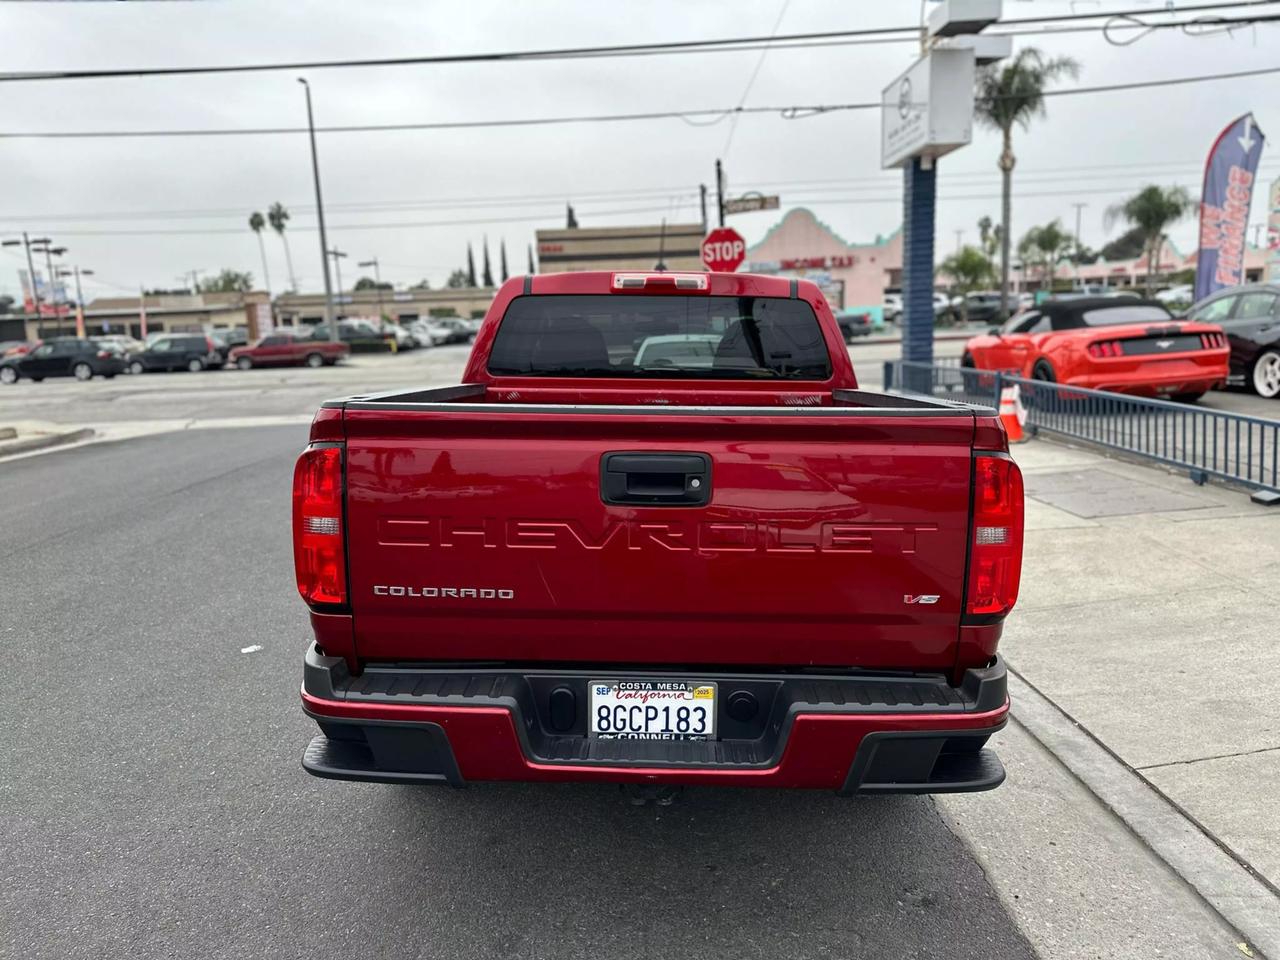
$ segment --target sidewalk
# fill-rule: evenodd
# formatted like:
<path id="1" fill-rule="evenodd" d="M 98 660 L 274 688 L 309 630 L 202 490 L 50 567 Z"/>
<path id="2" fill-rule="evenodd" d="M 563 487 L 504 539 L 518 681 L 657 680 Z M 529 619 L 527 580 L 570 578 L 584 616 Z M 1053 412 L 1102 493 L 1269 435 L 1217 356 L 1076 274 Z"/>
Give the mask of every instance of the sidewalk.
<path id="1" fill-rule="evenodd" d="M 42 450 L 47 448 L 81 441 L 93 437 L 93 429 L 33 420 L 20 420 L 0 423 L 0 458 Z"/>
<path id="2" fill-rule="evenodd" d="M 1280 581 L 1280 509 L 1253 505 L 1245 493 L 1215 486 L 1197 487 L 1181 475 L 1123 462 L 1047 440 L 1036 440 L 1013 448 L 1027 483 L 1027 533 L 1021 597 L 1000 645 L 1012 669 L 1136 771 L 1274 888 L 1280 887 L 1280 636 L 1276 588 Z"/>

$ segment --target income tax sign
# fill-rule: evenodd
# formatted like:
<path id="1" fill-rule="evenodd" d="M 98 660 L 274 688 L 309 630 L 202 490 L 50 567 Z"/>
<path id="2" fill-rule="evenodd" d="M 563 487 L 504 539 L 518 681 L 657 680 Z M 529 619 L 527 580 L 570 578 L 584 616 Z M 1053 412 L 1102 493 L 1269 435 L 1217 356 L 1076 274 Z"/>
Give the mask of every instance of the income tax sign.
<path id="1" fill-rule="evenodd" d="M 745 258 L 746 248 L 744 239 L 732 228 L 721 227 L 710 232 L 701 245 L 701 258 L 705 266 L 713 272 L 733 272 L 739 267 Z"/>

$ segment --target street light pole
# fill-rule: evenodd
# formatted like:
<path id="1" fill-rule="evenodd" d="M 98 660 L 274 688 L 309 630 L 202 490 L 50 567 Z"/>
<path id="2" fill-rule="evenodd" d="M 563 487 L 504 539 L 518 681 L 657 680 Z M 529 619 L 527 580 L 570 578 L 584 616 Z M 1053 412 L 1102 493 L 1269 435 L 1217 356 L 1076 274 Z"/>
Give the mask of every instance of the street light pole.
<path id="1" fill-rule="evenodd" d="M 311 92 L 307 79 L 299 77 L 298 82 L 302 84 L 306 92 L 307 115 L 319 231 L 325 294 L 325 315 L 331 341 L 335 342 L 339 340 L 333 305 L 333 296 L 328 263 L 328 249 L 325 225 L 312 104 Z"/>
<path id="2" fill-rule="evenodd" d="M 358 262 L 358 266 L 362 268 L 369 267 L 373 268 L 375 275 L 379 321 L 383 319 L 383 294 L 380 275 L 380 267 L 378 258 L 375 257 L 367 261 Z"/>
<path id="3" fill-rule="evenodd" d="M 76 263 L 71 270 L 59 269 L 58 275 L 64 277 L 74 275 L 76 292 L 77 318 L 77 337 L 81 338 L 85 337 L 84 304 L 81 282 L 81 275 L 92 276 L 95 272 L 90 269 L 82 270 Z"/>

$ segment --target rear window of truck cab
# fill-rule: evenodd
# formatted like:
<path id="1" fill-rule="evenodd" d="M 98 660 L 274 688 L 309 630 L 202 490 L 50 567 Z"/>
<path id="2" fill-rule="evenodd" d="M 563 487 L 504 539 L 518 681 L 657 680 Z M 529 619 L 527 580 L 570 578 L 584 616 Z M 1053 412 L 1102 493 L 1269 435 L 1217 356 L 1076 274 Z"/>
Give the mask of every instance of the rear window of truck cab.
<path id="1" fill-rule="evenodd" d="M 820 324 L 811 306 L 804 300 L 769 297 L 634 295 L 555 295 L 518 297 L 511 303 L 499 325 L 488 359 L 488 373 L 499 376 L 827 380 L 833 372 Z"/>

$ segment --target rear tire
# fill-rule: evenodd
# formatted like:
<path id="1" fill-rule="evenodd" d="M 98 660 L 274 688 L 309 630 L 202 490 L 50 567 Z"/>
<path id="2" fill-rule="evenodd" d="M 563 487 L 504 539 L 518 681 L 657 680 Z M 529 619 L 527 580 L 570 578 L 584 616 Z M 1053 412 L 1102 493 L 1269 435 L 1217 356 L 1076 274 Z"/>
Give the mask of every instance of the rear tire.
<path id="1" fill-rule="evenodd" d="M 17 371 L 12 367 L 7 366 L 0 369 L 0 383 L 8 385 L 16 383 L 19 378 Z"/>
<path id="2" fill-rule="evenodd" d="M 305 359 L 305 365 L 312 369 L 320 368 L 324 363 L 324 359 L 322 355 L 318 353 L 309 353 Z"/>
<path id="3" fill-rule="evenodd" d="M 84 382 L 91 380 L 94 374 L 91 366 L 86 363 L 78 363 L 73 366 L 72 371 L 74 377 L 77 381 Z"/>
<path id="4" fill-rule="evenodd" d="M 194 358 L 187 363 L 186 368 L 189 372 L 195 373 L 203 371 L 205 369 L 205 365 L 203 361 L 197 358 Z"/>
<path id="5" fill-rule="evenodd" d="M 974 359 L 971 353 L 966 352 L 962 355 L 961 362 L 961 367 L 972 369 L 975 367 Z"/>
<path id="6" fill-rule="evenodd" d="M 1048 361 L 1042 359 L 1037 361 L 1033 367 L 1032 374 L 1032 379 L 1048 382 L 1056 382 L 1056 377 L 1052 367 Z"/>
<path id="7" fill-rule="evenodd" d="M 134 375 L 142 374 L 145 370 L 144 365 L 139 361 L 134 360 L 129 364 L 129 372 Z"/>
<path id="8" fill-rule="evenodd" d="M 253 362 L 251 358 L 242 356 L 236 359 L 236 365 L 237 369 L 242 370 L 250 370 L 253 366 Z"/>
<path id="9" fill-rule="evenodd" d="M 1249 384 L 1253 391 L 1262 397 L 1270 399 L 1280 396 L 1280 349 L 1268 349 L 1261 354 L 1255 362 L 1249 380 Z"/>

